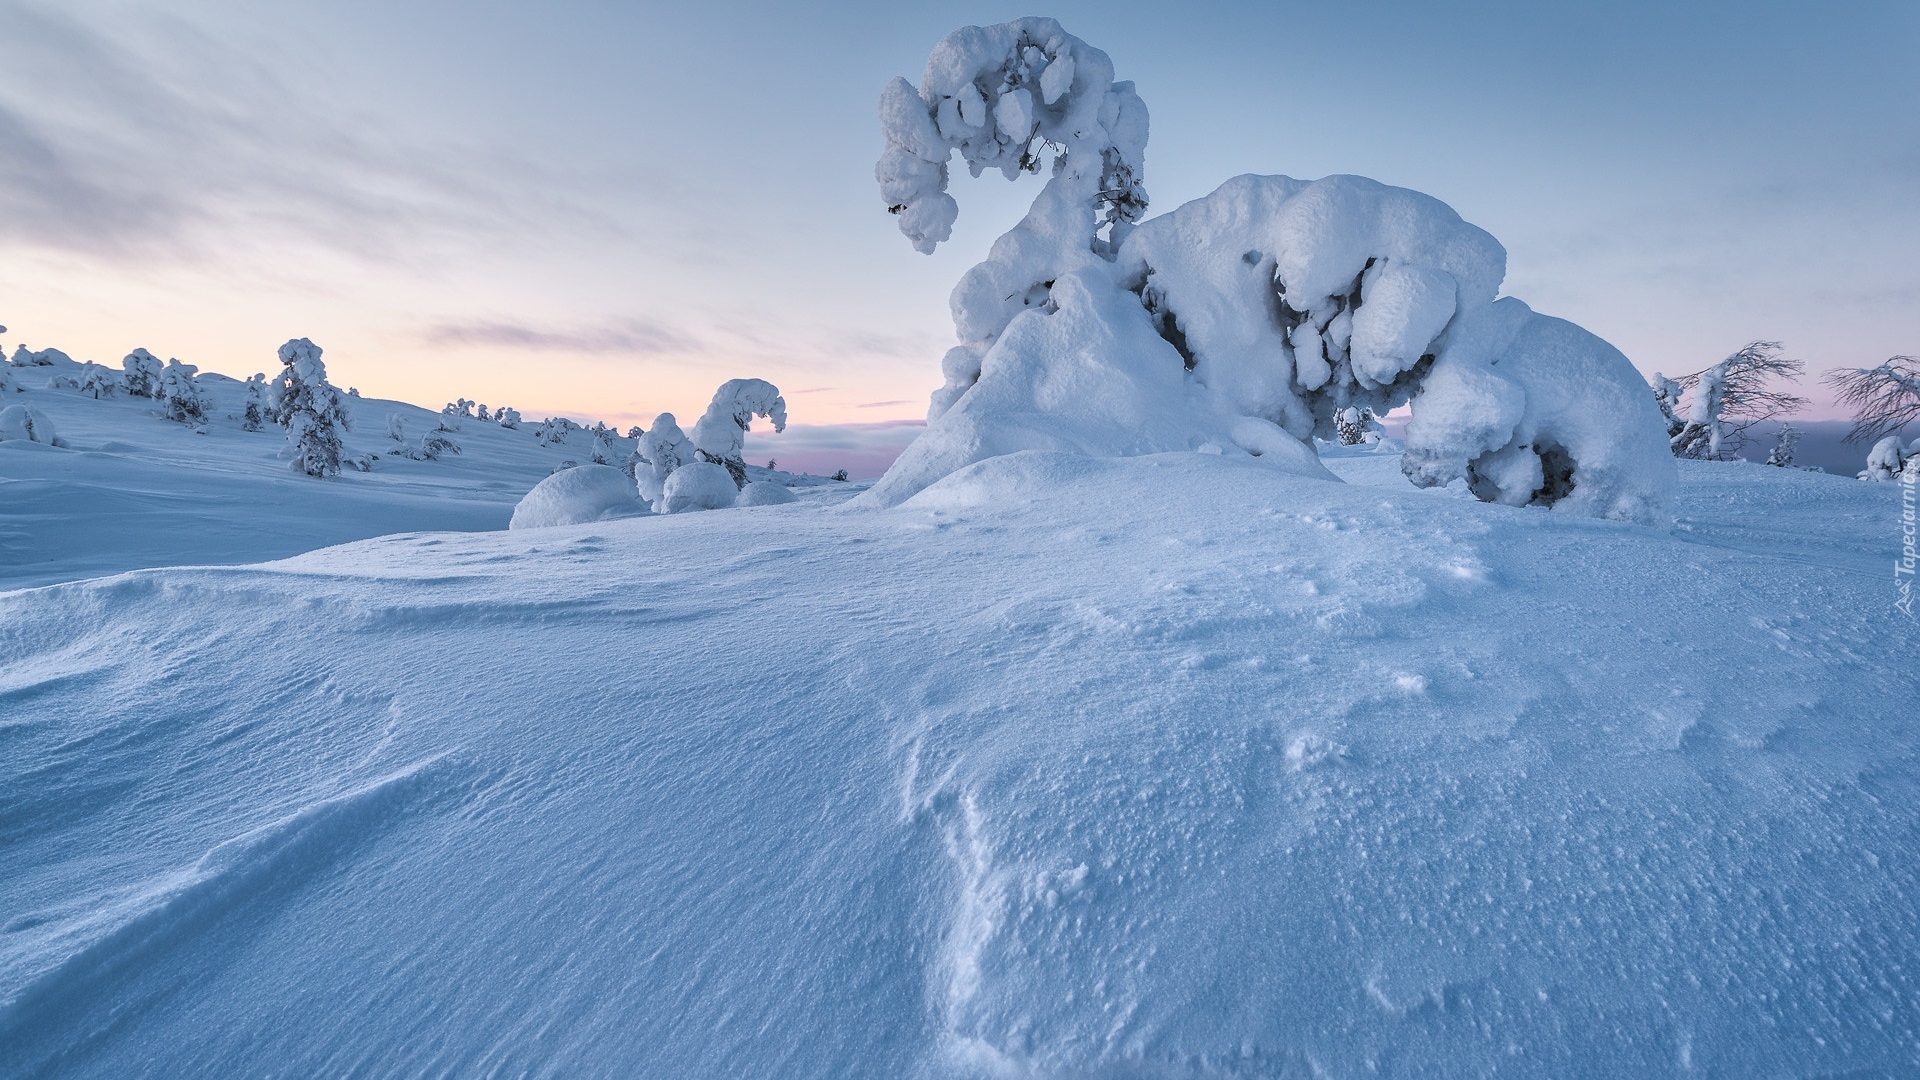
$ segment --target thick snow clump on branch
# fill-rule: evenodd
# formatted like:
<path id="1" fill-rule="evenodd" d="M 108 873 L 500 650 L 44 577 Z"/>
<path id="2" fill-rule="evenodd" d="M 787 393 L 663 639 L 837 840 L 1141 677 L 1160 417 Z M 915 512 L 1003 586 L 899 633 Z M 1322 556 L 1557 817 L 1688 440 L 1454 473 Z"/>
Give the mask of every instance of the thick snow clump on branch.
<path id="1" fill-rule="evenodd" d="M 935 49 L 919 90 L 897 79 L 882 98 L 881 117 L 889 147 L 877 171 L 887 203 L 920 251 L 945 239 L 955 208 L 945 190 L 947 157 L 956 149 L 975 171 L 1000 166 L 1010 178 L 1035 167 L 1035 143 L 1057 147 L 1053 176 L 1028 213 L 956 287 L 951 301 L 959 344 L 943 361 L 946 383 L 932 398 L 929 428 L 863 500 L 890 506 L 969 463 L 1027 449 L 1105 456 L 1192 450 L 1254 455 L 1297 472 L 1319 473 L 1311 440 L 1335 438 L 1346 409 L 1383 413 L 1412 403 L 1402 471 L 1422 487 L 1461 481 L 1480 499 L 1646 523 L 1663 519 L 1675 476 L 1664 423 L 1640 376 L 1617 350 L 1588 332 L 1498 296 L 1507 258 L 1501 244 L 1431 197 L 1357 177 L 1239 176 L 1203 198 L 1140 224 L 1147 111 L 1128 83 L 1112 83 L 1109 58 L 1042 18 L 950 33 Z"/>
<path id="2" fill-rule="evenodd" d="M 641 502 L 633 479 L 617 466 L 588 464 L 564 469 L 545 478 L 522 498 L 513 511 L 509 526 L 513 530 L 595 522 L 645 514 L 648 508 Z"/>

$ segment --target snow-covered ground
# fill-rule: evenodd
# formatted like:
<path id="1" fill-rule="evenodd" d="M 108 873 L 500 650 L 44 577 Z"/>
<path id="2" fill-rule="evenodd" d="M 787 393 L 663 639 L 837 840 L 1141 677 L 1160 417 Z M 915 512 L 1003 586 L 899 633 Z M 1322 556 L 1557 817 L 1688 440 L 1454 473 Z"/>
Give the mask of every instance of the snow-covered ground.
<path id="1" fill-rule="evenodd" d="M 1393 455 L 1329 451 L 1343 485 L 1293 476 L 1250 459 L 1188 453 L 1106 460 L 1030 452 L 971 465 L 892 510 L 847 507 L 839 484 L 794 504 L 511 532 L 407 532 L 252 566 L 157 569 L 0 594 L 0 1075 L 566 1075 L 678 1077 L 1888 1076 L 1920 1072 L 1920 824 L 1913 624 L 1892 609 L 1899 487 L 1737 463 L 1683 462 L 1673 528 L 1601 522 L 1408 487 Z M 117 493 L 85 504 L 136 528 L 217 533 L 221 550 L 281 554 L 426 473 L 472 469 L 432 528 L 497 528 L 547 463 L 489 464 L 470 423 L 463 458 L 352 476 L 360 503 L 310 501 L 261 434 L 256 462 L 177 496 L 131 494 L 169 455 L 0 448 L 0 459 L 46 463 L 40 498 L 61 499 L 61 476 Z M 113 437 L 73 424 L 75 450 Z"/>
<path id="2" fill-rule="evenodd" d="M 0 407 L 22 403 L 49 416 L 67 447 L 51 447 L 20 439 L 0 441 L 0 588 L 18 588 L 154 566 L 248 562 L 283 557 L 326 545 L 402 532 L 506 529 L 515 505 L 536 483 L 567 461 L 588 462 L 594 436 L 578 429 L 558 445 L 542 445 L 530 419 L 514 430 L 467 417 L 451 435 L 461 452 L 425 462 L 393 455 L 403 445 L 388 438 L 388 417 L 400 414 L 409 446 L 445 419 L 439 412 L 400 402 L 356 397 L 348 402 L 356 426 L 346 439 L 349 454 L 381 454 L 369 472 L 346 469 L 337 477 L 318 481 L 290 470 L 280 427 L 243 431 L 244 383 L 218 374 L 199 375 L 199 384 L 212 403 L 204 432 L 160 417 L 156 401 L 123 395 L 99 400 L 75 390 L 48 388 L 55 374 L 73 374 L 74 367 L 12 369 L 18 392 L 0 393 Z M 632 450 L 632 440 L 615 441 L 621 456 Z"/>

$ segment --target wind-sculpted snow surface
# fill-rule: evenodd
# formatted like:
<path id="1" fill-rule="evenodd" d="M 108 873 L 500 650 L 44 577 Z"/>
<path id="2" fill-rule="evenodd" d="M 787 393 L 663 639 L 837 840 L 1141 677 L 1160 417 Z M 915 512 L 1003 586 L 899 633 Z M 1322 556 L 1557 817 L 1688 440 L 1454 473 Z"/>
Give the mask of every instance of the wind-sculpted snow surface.
<path id="1" fill-rule="evenodd" d="M 1108 148 L 1102 161 L 1126 161 L 1125 212 L 1101 213 L 1118 189 L 1112 175 L 1090 184 L 1092 150 L 1071 143 L 1029 213 L 954 290 L 952 304 L 959 344 L 943 361 L 945 384 L 933 397 L 928 431 L 869 500 L 891 505 L 955 468 L 997 453 L 1068 446 L 1097 456 L 1208 448 L 1287 461 L 1236 436 L 1282 428 L 1302 444 L 1337 437 L 1337 417 L 1349 407 L 1380 413 L 1412 403 L 1404 473 L 1422 487 L 1460 482 L 1482 500 L 1647 523 L 1664 518 L 1674 478 L 1659 412 L 1630 362 L 1598 337 L 1498 296 L 1507 258 L 1501 245 L 1434 198 L 1357 177 L 1240 176 L 1206 197 L 1133 227 L 1146 203 L 1138 184 L 1148 124 L 1130 84 L 1112 84 L 1098 124 L 1074 118 L 1066 127 Z M 1090 115 L 1095 87 L 1111 76 L 1111 62 L 1046 19 L 959 30 L 937 46 L 919 92 L 896 79 L 881 104 L 890 149 L 878 169 L 884 195 L 921 251 L 946 234 L 915 223 L 952 220 L 943 164 L 955 148 L 974 165 L 1004 163 L 1021 124 L 963 138 L 969 103 L 996 85 L 993 108 L 1026 116 L 1019 93 L 1062 56 L 1098 56 L 1098 78 L 1081 87 L 1087 60 L 1076 61 L 1075 92 L 1058 99 L 1062 117 Z M 1166 408 L 1149 423 L 1094 415 L 1107 397 L 1137 398 L 1147 385 Z M 1045 369 L 1070 366 L 1076 383 L 1120 382 L 1117 391 L 1034 398 L 1028 389 L 1058 383 Z M 1023 325 L 1063 320 L 1050 351 Z"/>
<path id="2" fill-rule="evenodd" d="M 0 596 L 0 1076 L 412 1076 L 911 1077 L 1906 1076 L 1920 1067 L 1920 739 L 1908 717 L 1917 687 L 1886 573 L 1891 487 L 1753 465 L 1686 461 L 1673 534 L 1493 506 L 1406 486 L 1391 454 L 1328 451 L 1338 485 L 1219 455 L 1008 454 L 961 469 L 892 511 L 849 514 L 818 505 L 630 519 L 531 531 L 391 536 L 255 567 L 170 568 Z"/>

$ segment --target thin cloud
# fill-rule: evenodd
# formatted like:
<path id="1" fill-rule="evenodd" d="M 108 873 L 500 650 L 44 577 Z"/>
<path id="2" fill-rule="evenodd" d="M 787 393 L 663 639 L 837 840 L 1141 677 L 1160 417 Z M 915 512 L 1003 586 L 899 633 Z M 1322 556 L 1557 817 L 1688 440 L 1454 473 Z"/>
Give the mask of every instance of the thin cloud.
<path id="1" fill-rule="evenodd" d="M 855 405 L 856 408 L 878 408 L 899 406 L 912 404 L 912 402 L 905 400 L 893 400 L 887 401 L 860 403 Z"/>
<path id="2" fill-rule="evenodd" d="M 602 326 L 566 328 L 543 328 L 508 322 L 490 321 L 439 324 L 422 331 L 419 338 L 426 344 L 443 347 L 505 347 L 537 351 L 597 354 L 658 355 L 696 351 L 699 342 L 669 327 L 641 320 L 623 320 Z"/>

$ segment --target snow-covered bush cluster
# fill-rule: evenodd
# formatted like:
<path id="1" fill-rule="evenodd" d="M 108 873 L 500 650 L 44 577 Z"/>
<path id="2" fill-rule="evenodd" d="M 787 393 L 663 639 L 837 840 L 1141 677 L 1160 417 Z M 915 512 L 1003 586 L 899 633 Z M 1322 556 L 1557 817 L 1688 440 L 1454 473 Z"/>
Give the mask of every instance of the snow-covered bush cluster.
<path id="1" fill-rule="evenodd" d="M 743 456 L 745 434 L 756 417 L 771 419 L 776 432 L 786 425 L 785 401 L 774 384 L 758 379 L 735 379 L 721 385 L 689 438 L 671 412 L 658 414 L 650 431 L 634 426 L 627 435 L 637 443 L 624 469 L 612 465 L 614 430 L 598 423 L 594 428 L 594 463 L 564 469 L 547 478 L 523 499 L 513 518 L 512 529 L 587 522 L 649 510 L 658 514 L 793 502 L 793 496 L 783 486 L 765 481 L 748 483 Z"/>
<path id="2" fill-rule="evenodd" d="M 1865 468 L 1859 475 L 1860 479 L 1881 482 L 1901 479 L 1903 473 L 1910 472 L 1920 475 L 1920 439 L 1915 440 L 1909 446 L 1897 435 L 1888 435 L 1877 441 L 1869 452 Z"/>
<path id="3" fill-rule="evenodd" d="M 960 343 L 944 360 L 946 383 L 933 397 L 929 428 L 865 498 L 889 506 L 973 461 L 1030 448 L 1110 455 L 1200 449 L 1250 454 L 1315 475 L 1311 440 L 1335 438 L 1346 409 L 1380 413 L 1412 403 L 1402 470 L 1422 487 L 1462 481 L 1481 499 L 1635 521 L 1658 521 L 1666 512 L 1674 471 L 1658 411 L 1628 360 L 1593 334 L 1498 295 L 1506 252 L 1493 238 L 1429 196 L 1346 175 L 1308 182 L 1280 176 L 1237 176 L 1206 197 L 1140 224 L 1147 111 L 1129 83 L 1113 81 L 1109 58 L 1044 18 L 958 30 L 936 45 L 918 89 L 898 78 L 884 91 L 879 112 L 888 147 L 876 170 L 884 199 L 917 249 L 928 252 L 946 236 L 957 209 L 945 191 L 947 161 L 956 150 L 975 173 L 996 166 L 1012 179 L 1050 153 L 1053 175 L 1027 214 L 956 287 L 951 302 Z"/>
<path id="4" fill-rule="evenodd" d="M 39 410 L 20 404 L 0 407 L 0 441 L 17 440 L 55 446 L 66 446 L 65 442 L 58 437 L 51 419 Z"/>

